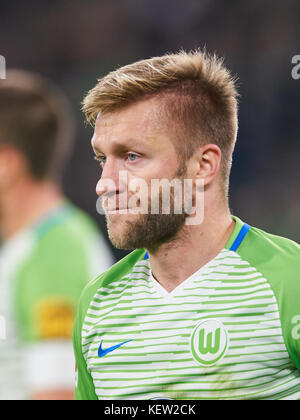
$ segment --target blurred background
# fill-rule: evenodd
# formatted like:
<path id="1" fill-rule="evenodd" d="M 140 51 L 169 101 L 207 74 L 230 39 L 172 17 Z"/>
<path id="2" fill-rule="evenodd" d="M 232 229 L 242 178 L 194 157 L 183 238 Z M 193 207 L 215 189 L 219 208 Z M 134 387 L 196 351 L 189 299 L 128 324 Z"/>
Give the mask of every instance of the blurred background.
<path id="1" fill-rule="evenodd" d="M 95 85 L 97 79 L 117 67 L 145 58 L 179 50 L 206 46 L 207 50 L 224 57 L 226 65 L 239 77 L 240 103 L 238 140 L 234 157 L 231 179 L 230 202 L 232 213 L 259 228 L 300 241 L 300 140 L 300 81 L 292 78 L 292 56 L 300 54 L 300 0 L 253 0 L 249 1 L 231 0 L 84 0 L 29 0 L 22 2 L 0 1 L 0 55 L 5 57 L 8 68 L 21 68 L 39 73 L 50 78 L 63 89 L 71 101 L 77 118 L 77 132 L 76 145 L 64 179 L 64 188 L 69 198 L 95 218 L 107 238 L 104 217 L 97 214 L 95 187 L 100 174 L 98 164 L 94 161 L 90 141 L 93 129 L 85 126 L 80 104 L 85 93 Z M 124 252 L 113 249 L 116 259 L 122 258 Z"/>

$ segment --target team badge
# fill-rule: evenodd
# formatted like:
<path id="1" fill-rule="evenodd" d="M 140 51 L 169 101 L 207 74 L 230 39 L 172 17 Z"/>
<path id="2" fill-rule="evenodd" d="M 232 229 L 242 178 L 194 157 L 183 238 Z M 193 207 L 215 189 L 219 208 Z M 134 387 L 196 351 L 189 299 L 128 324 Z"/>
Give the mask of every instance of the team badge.
<path id="1" fill-rule="evenodd" d="M 190 343 L 192 354 L 195 360 L 202 365 L 207 366 L 213 365 L 222 359 L 227 350 L 229 341 L 226 329 L 220 320 L 210 319 L 208 320 L 203 320 L 197 324 L 192 333 Z"/>

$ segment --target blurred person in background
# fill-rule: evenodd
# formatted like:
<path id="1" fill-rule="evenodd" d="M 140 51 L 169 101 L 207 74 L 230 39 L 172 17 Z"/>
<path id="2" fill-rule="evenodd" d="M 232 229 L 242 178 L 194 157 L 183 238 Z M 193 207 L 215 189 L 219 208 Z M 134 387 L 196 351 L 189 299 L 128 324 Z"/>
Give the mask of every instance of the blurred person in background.
<path id="1" fill-rule="evenodd" d="M 0 82 L 0 315 L 5 324 L 5 339 L 0 339 L 0 399 L 73 399 L 74 358 L 71 339 L 77 303 L 82 290 L 89 280 L 110 267 L 114 260 L 104 239 L 89 216 L 68 202 L 60 186 L 62 174 L 73 143 L 74 125 L 70 107 L 65 97 L 52 83 L 36 75 L 16 70 L 7 71 L 7 79 Z"/>

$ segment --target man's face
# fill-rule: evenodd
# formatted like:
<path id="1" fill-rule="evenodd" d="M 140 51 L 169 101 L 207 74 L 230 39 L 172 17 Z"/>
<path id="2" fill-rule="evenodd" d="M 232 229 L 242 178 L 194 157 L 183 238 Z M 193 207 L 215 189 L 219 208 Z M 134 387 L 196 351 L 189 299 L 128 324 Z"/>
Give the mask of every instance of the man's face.
<path id="1" fill-rule="evenodd" d="M 159 214 L 151 214 L 151 207 L 150 203 L 155 195 L 161 203 L 161 189 L 151 190 L 151 180 L 182 178 L 185 174 L 185 168 L 180 162 L 173 142 L 168 136 L 166 126 L 158 119 L 159 105 L 157 101 L 150 99 L 129 106 L 119 111 L 101 116 L 97 118 L 92 144 L 96 157 L 100 160 L 103 171 L 97 186 L 97 194 L 101 197 L 105 212 L 110 240 L 117 248 L 128 249 L 144 248 L 151 249 L 174 238 L 183 225 L 187 215 L 183 212 L 174 215 L 174 195 L 171 194 L 170 214 L 162 214 L 162 208 L 159 209 Z M 139 190 L 139 200 L 132 200 L 140 180 L 148 186 L 148 190 Z M 139 211 L 146 206 L 141 206 L 141 202 L 146 203 L 147 213 Z"/>

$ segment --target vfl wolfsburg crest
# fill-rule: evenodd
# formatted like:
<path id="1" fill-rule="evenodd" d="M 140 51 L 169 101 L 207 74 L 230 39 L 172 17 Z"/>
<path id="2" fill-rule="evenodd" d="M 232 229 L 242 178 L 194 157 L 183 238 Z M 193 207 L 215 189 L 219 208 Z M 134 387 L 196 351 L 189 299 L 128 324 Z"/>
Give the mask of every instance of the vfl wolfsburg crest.
<path id="1" fill-rule="evenodd" d="M 190 342 L 191 348 L 192 353 L 195 360 L 202 365 L 209 366 L 214 364 L 220 360 L 224 355 L 228 347 L 228 337 L 227 332 L 223 324 L 219 320 L 213 319 L 209 319 L 200 322 L 195 328 L 192 333 Z"/>

